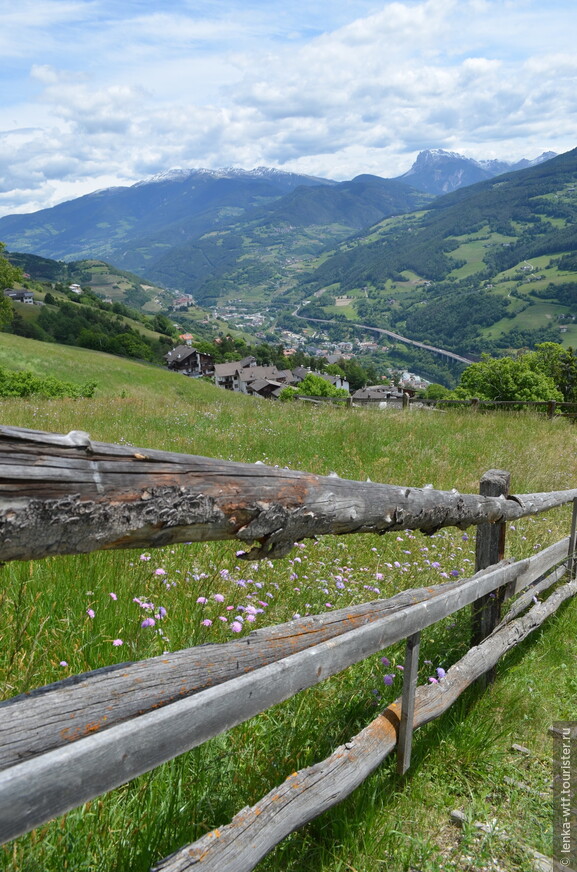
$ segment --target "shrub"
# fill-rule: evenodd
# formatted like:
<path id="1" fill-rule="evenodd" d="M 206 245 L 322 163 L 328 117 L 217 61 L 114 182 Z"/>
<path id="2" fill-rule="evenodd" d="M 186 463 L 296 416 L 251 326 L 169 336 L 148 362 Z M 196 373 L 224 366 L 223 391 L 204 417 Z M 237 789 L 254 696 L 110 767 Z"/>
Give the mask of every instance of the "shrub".
<path id="1" fill-rule="evenodd" d="M 33 395 L 48 397 L 71 397 L 75 398 L 95 396 L 96 382 L 89 382 L 83 385 L 75 385 L 55 378 L 51 376 L 39 377 L 30 371 L 14 372 L 0 366 L 0 397 L 27 397 Z"/>

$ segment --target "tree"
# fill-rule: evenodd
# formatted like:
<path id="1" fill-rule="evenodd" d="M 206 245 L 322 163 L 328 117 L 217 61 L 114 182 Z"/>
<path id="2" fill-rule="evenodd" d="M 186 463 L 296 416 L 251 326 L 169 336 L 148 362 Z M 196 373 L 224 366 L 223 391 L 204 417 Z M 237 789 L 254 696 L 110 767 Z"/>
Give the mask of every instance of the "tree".
<path id="1" fill-rule="evenodd" d="M 298 387 L 288 387 L 283 389 L 280 394 L 280 400 L 285 400 L 292 399 L 297 396 L 334 397 L 347 397 L 348 393 L 346 390 L 337 388 L 329 381 L 320 376 L 313 373 L 308 373 L 303 380 L 299 383 Z"/>
<path id="2" fill-rule="evenodd" d="M 11 323 L 13 315 L 13 307 L 11 299 L 5 296 L 3 292 L 4 288 L 12 288 L 14 284 L 22 282 L 23 278 L 23 274 L 21 270 L 11 264 L 2 254 L 5 249 L 5 245 L 0 242 L 0 329 L 2 329 Z"/>
<path id="3" fill-rule="evenodd" d="M 565 401 L 570 402 L 577 402 L 577 355 L 572 347 L 565 349 L 562 345 L 551 342 L 545 342 L 536 346 L 536 350 L 532 354 L 534 368 L 543 372 L 550 377 L 561 392 Z"/>
<path id="4" fill-rule="evenodd" d="M 6 327 L 12 322 L 13 316 L 13 307 L 11 299 L 3 294 L 1 287 L 0 290 L 0 331 Z"/>
<path id="5" fill-rule="evenodd" d="M 462 374 L 460 383 L 456 390 L 456 396 L 489 400 L 514 401 L 539 401 L 556 400 L 561 401 L 563 397 L 552 378 L 542 371 L 531 368 L 535 365 L 532 354 L 528 353 L 515 358 L 507 357 L 495 359 L 483 354 L 482 360 L 467 367 Z"/>

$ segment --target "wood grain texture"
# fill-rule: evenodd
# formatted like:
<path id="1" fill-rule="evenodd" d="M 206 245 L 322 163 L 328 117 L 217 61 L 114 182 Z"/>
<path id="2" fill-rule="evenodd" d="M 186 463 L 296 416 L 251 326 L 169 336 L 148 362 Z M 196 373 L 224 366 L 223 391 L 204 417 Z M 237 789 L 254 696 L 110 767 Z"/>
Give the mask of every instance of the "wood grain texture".
<path id="1" fill-rule="evenodd" d="M 249 672 L 235 677 L 159 708 L 155 708 L 113 726 L 94 723 L 76 740 L 55 749 L 12 766 L 0 773 L 0 841 L 7 841 L 157 766 L 310 687 L 377 652 L 433 624 L 502 585 L 512 581 L 523 570 L 527 576 L 531 558 L 516 564 L 506 564 L 444 589 L 436 596 L 396 609 L 393 613 Z M 43 730 L 42 720 L 30 721 L 22 726 L 30 737 Z M 226 646 L 210 646 L 210 654 L 218 655 L 217 650 Z M 71 721 L 63 721 L 67 730 Z"/>
<path id="2" fill-rule="evenodd" d="M 501 498 L 346 480 L 331 476 L 324 477 L 296 471 L 91 441 L 89 435 L 78 430 L 65 435 L 2 426 L 0 430 L 0 561 L 36 559 L 55 554 L 87 553 L 95 550 L 165 546 L 170 543 L 236 539 L 254 547 L 243 553 L 247 559 L 287 556 L 295 541 L 322 535 L 417 529 L 429 534 L 445 526 L 465 527 L 483 522 L 495 523 L 536 513 L 577 499 L 577 490 Z"/>
<path id="3" fill-rule="evenodd" d="M 293 774 L 252 807 L 246 807 L 235 816 L 231 823 L 209 833 L 196 842 L 181 849 L 155 866 L 152 872 L 250 872 L 265 855 L 286 836 L 344 799 L 371 774 L 396 746 L 401 700 L 397 700 L 356 736 L 323 761 Z M 573 580 L 555 591 L 545 603 L 537 605 L 526 615 L 496 632 L 477 647 L 470 649 L 464 657 L 448 670 L 446 676 L 438 685 L 419 686 L 416 693 L 413 730 L 442 715 L 468 686 L 497 663 L 500 657 L 538 628 L 564 602 L 577 593 L 577 581 Z"/>

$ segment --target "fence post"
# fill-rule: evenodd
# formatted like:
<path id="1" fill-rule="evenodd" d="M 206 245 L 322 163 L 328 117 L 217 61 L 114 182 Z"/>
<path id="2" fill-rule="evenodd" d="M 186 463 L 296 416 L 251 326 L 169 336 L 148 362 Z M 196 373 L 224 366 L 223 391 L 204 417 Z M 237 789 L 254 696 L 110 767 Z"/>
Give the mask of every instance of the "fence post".
<path id="1" fill-rule="evenodd" d="M 408 393 L 407 392 L 403 392 L 402 399 L 402 410 L 405 411 L 409 411 L 410 409 L 410 397 Z"/>
<path id="2" fill-rule="evenodd" d="M 479 409 L 479 399 L 477 398 L 471 398 L 470 403 L 472 411 L 477 412 Z"/>
<path id="3" fill-rule="evenodd" d="M 553 419 L 555 415 L 556 407 L 556 401 L 554 400 L 549 400 L 547 406 L 547 411 L 548 417 L 549 419 Z"/>
<path id="4" fill-rule="evenodd" d="M 567 568 L 568 570 L 569 579 L 572 580 L 576 577 L 577 571 L 577 557 L 575 553 L 577 544 L 577 500 L 573 500 L 573 508 L 571 528 L 568 552 L 569 556 Z"/>
<path id="5" fill-rule="evenodd" d="M 403 677 L 403 687 L 399 730 L 397 748 L 397 773 L 402 776 L 409 769 L 411 756 L 415 697 L 418 675 L 418 667 L 420 643 L 420 632 L 416 632 L 407 638 Z"/>
<path id="6" fill-rule="evenodd" d="M 506 527 L 505 521 L 493 524 L 487 522 L 477 526 L 475 572 L 480 571 L 502 560 L 504 556 Z M 506 585 L 493 593 L 479 598 L 472 606 L 472 645 L 477 646 L 491 633 L 500 620 L 501 604 L 504 597 Z M 479 491 L 481 495 L 497 497 L 501 496 L 508 497 L 510 482 L 510 473 L 502 470 L 489 470 L 481 478 Z M 494 680 L 495 671 L 492 669 L 479 679 L 479 683 L 485 686 Z"/>

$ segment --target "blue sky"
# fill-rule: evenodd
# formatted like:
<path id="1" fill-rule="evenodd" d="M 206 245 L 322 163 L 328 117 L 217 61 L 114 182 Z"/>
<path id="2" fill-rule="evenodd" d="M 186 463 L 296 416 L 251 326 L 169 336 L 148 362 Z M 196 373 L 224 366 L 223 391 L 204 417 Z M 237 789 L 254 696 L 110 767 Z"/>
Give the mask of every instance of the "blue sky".
<path id="1" fill-rule="evenodd" d="M 111 185 L 126 185 L 175 167 L 269 166 L 342 180 L 366 172 L 392 178 L 407 170 L 420 150 L 431 147 L 457 151 L 471 158 L 530 159 L 545 151 L 563 152 L 577 146 L 577 6 L 573 0 L 402 0 L 393 3 L 364 0 L 47 0 L 0 0 L 0 215 L 33 211 Z"/>

